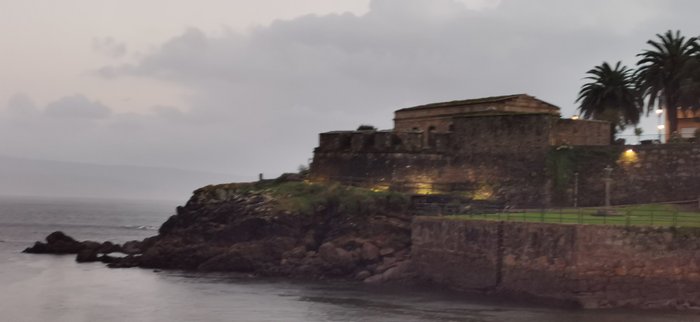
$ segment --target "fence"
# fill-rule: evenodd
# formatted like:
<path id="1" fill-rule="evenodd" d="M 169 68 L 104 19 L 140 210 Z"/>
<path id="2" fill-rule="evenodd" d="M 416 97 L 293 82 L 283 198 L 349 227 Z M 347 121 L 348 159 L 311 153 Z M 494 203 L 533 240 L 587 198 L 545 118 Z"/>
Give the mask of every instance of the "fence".
<path id="1" fill-rule="evenodd" d="M 417 214 L 428 215 L 447 215 L 455 219 L 472 220 L 488 220 L 534 222 L 572 224 L 596 224 L 634 226 L 653 226 L 700 227 L 700 212 L 697 207 L 698 201 L 694 200 L 691 204 L 682 205 L 672 204 L 639 205 L 605 208 L 572 208 L 550 209 L 511 209 L 494 207 L 490 208 L 484 208 L 473 211 L 462 206 L 451 204 L 418 205 L 416 208 Z"/>

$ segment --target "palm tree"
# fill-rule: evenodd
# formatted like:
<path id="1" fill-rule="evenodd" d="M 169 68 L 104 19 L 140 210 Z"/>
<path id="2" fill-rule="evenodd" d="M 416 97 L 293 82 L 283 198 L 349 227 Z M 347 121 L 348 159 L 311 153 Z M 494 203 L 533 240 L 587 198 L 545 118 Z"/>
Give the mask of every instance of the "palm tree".
<path id="1" fill-rule="evenodd" d="M 695 108 L 700 106 L 698 98 L 700 93 L 698 79 L 698 56 L 700 49 L 697 37 L 686 38 L 681 35 L 679 30 L 673 33 L 670 29 L 663 35 L 657 34 L 658 41 L 650 40 L 646 43 L 653 47 L 637 55 L 641 59 L 637 62 L 638 70 L 636 76 L 639 90 L 644 98 L 648 98 L 647 105 L 648 112 L 657 107 L 666 109 L 670 133 L 676 132 L 678 128 L 677 115 L 678 109 Z"/>
<path id="2" fill-rule="evenodd" d="M 595 67 L 587 72 L 589 76 L 584 79 L 590 80 L 581 88 L 576 102 L 580 104 L 578 108 L 583 118 L 609 121 L 611 125 L 611 140 L 618 129 L 622 131 L 627 124 L 638 124 L 643 106 L 643 102 L 635 85 L 634 72 L 620 62 L 616 63 L 614 67 L 605 62 L 601 65 Z"/>

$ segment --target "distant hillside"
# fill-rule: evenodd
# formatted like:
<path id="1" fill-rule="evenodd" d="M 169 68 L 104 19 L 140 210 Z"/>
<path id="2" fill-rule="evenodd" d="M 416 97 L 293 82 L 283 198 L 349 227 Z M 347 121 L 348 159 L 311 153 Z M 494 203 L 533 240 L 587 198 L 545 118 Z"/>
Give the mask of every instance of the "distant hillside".
<path id="1" fill-rule="evenodd" d="M 187 200 L 194 189 L 210 184 L 243 181 L 249 181 L 255 178 L 226 174 L 221 174 L 166 168 L 131 166 L 103 165 L 96 164 L 25 159 L 10 157 L 0 156 L 0 195 L 114 198 L 141 199 L 156 199 Z"/>

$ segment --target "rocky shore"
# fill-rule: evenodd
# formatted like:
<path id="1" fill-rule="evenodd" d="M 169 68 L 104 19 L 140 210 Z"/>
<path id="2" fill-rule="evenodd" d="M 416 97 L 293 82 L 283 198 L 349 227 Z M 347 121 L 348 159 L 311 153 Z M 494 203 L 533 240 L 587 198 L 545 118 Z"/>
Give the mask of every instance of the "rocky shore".
<path id="1" fill-rule="evenodd" d="M 312 184 L 294 180 L 279 180 L 274 182 L 213 185 L 196 190 L 190 200 L 162 225 L 157 236 L 120 245 L 109 242 L 77 241 L 61 232 L 55 232 L 46 237 L 46 242 L 39 242 L 24 251 L 30 253 L 75 254 L 78 262 L 102 261 L 115 268 L 130 267 L 208 271 L 241 272 L 257 275 L 314 278 L 343 278 L 374 282 L 409 279 L 412 275 L 410 256 L 411 234 L 411 219 L 407 211 L 409 201 L 404 195 L 329 184 Z"/>

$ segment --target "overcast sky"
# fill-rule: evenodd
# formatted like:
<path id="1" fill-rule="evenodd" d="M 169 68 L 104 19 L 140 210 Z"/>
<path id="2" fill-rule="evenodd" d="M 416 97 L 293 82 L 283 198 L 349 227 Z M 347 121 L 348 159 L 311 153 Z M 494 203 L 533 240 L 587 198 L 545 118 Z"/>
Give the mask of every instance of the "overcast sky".
<path id="1" fill-rule="evenodd" d="M 355 128 L 362 123 L 391 129 L 394 109 L 426 103 L 524 92 L 559 106 L 567 118 L 576 112 L 574 102 L 586 71 L 604 61 L 636 64 L 635 56 L 655 34 L 674 28 L 693 36 L 700 33 L 700 2 L 689 0 L 504 0 L 500 1 L 444 0 L 265 0 L 248 1 L 216 0 L 186 1 L 0 0 L 0 138 L 1 155 L 39 159 L 170 167 L 255 176 L 259 172 L 274 174 L 294 170 L 310 158 L 319 132 Z M 646 134 L 656 133 L 654 118 L 643 123 Z"/>

